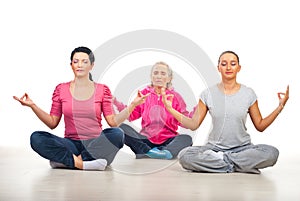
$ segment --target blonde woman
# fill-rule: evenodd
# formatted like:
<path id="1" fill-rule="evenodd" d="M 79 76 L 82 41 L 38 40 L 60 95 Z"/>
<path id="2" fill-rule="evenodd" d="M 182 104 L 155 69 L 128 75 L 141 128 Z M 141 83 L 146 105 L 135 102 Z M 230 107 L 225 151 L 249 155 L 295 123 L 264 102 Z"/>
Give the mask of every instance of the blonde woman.
<path id="1" fill-rule="evenodd" d="M 142 158 L 169 159 L 176 158 L 180 150 L 188 146 L 192 145 L 192 138 L 188 135 L 184 134 L 180 134 L 177 132 L 178 126 L 181 126 L 180 122 L 173 117 L 166 109 L 162 101 L 162 88 L 166 88 L 165 93 L 169 94 L 173 96 L 173 108 L 184 115 L 188 115 L 188 111 L 186 109 L 186 104 L 180 94 L 176 92 L 172 86 L 173 73 L 169 65 L 164 62 L 156 62 L 151 69 L 151 84 L 142 90 L 141 92 L 146 98 L 144 103 L 139 105 L 133 110 L 128 119 L 129 121 L 133 121 L 142 117 L 141 126 L 141 130 L 137 131 L 129 125 L 123 123 L 120 127 L 124 131 L 125 137 L 125 144 L 130 147 L 135 154 L 137 159 Z M 125 105 L 115 99 L 114 103 L 119 111 L 122 111 Z"/>

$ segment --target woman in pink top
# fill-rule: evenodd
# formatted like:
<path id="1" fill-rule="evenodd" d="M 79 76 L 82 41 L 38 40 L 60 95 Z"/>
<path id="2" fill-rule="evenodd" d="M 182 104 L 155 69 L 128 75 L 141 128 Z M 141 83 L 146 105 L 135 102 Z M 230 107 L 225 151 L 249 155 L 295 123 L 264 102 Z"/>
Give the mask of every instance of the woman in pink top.
<path id="1" fill-rule="evenodd" d="M 62 167 L 74 169 L 89 170 L 104 170 L 113 160 L 118 151 L 123 147 L 124 141 L 124 134 L 122 130 L 116 127 L 126 119 L 127 119 L 131 111 L 139 104 L 143 103 L 146 97 L 140 94 L 137 97 L 123 112 L 115 115 L 112 104 L 112 96 L 110 90 L 106 85 L 93 82 L 90 78 L 90 71 L 94 65 L 94 55 L 90 49 L 85 47 L 78 47 L 73 50 L 71 54 L 71 65 L 74 75 L 74 80 L 66 83 L 57 84 L 53 94 L 50 115 L 38 107 L 29 97 L 26 93 L 20 98 L 15 96 L 13 97 L 23 105 L 30 107 L 40 120 L 44 123 L 51 129 L 56 128 L 60 121 L 63 114 L 64 117 L 65 127 L 64 138 L 52 134 L 44 131 L 37 131 L 32 134 L 30 140 L 31 146 L 38 154 L 49 160 L 52 168 Z M 102 113 L 110 128 L 102 129 L 101 118 Z"/>
<path id="2" fill-rule="evenodd" d="M 172 71 L 166 63 L 162 62 L 158 62 L 152 67 L 151 74 L 151 78 L 152 84 L 141 91 L 141 94 L 147 97 L 144 103 L 138 106 L 133 110 L 128 119 L 129 121 L 133 121 L 137 119 L 142 118 L 141 124 L 142 128 L 138 133 L 134 128 L 126 124 L 121 124 L 120 128 L 124 131 L 125 137 L 125 144 L 130 147 L 135 154 L 137 159 L 147 157 L 161 159 L 171 159 L 177 156 L 180 150 L 188 146 L 192 145 L 192 138 L 188 135 L 183 134 L 179 135 L 177 131 L 180 122 L 175 119 L 166 109 L 161 98 L 161 89 L 166 87 L 166 93 L 173 96 L 173 108 L 183 114 L 188 116 L 188 111 L 186 111 L 186 105 L 182 97 L 171 87 Z M 126 106 L 114 99 L 114 104 L 119 111 L 123 111 Z"/>

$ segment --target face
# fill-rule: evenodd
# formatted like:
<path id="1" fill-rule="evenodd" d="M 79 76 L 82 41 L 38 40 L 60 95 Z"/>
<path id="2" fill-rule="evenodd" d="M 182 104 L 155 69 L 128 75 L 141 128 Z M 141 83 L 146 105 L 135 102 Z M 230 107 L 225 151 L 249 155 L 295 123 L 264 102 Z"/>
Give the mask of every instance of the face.
<path id="1" fill-rule="evenodd" d="M 153 67 L 151 75 L 151 80 L 154 87 L 167 87 L 167 82 L 168 84 L 171 80 L 170 76 L 169 78 L 168 68 L 167 66 L 162 64 L 158 64 Z"/>
<path id="2" fill-rule="evenodd" d="M 223 80 L 224 79 L 235 79 L 238 72 L 240 71 L 241 67 L 238 62 L 237 58 L 234 54 L 230 53 L 226 53 L 220 57 L 220 61 L 218 65 L 218 69 L 221 74 Z"/>
<path id="3" fill-rule="evenodd" d="M 89 55 L 85 53 L 81 52 L 78 52 L 74 54 L 71 64 L 72 69 L 75 76 L 76 77 L 84 77 L 89 75 L 89 71 L 92 69 L 93 65 L 90 61 L 89 59 Z"/>

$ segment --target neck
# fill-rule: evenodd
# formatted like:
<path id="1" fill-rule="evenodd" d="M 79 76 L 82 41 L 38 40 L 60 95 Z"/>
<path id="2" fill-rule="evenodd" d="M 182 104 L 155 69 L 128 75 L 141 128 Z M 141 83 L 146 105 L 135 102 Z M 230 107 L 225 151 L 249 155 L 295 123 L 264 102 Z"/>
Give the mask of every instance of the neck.
<path id="1" fill-rule="evenodd" d="M 163 87 L 158 86 L 154 86 L 154 89 L 155 93 L 160 95 L 161 93 L 161 88 Z"/>
<path id="2" fill-rule="evenodd" d="M 238 91 L 240 87 L 240 84 L 235 81 L 237 80 L 232 80 L 234 81 L 223 81 L 219 84 L 219 88 L 226 94 L 232 94 Z"/>
<path id="3" fill-rule="evenodd" d="M 231 81 L 223 81 L 220 83 L 220 87 L 221 86 L 226 90 L 230 90 L 235 89 L 239 84 L 235 81 L 237 80 L 233 80 Z"/>
<path id="4" fill-rule="evenodd" d="M 91 84 L 92 82 L 92 81 L 85 77 L 80 78 L 76 77 L 74 77 L 76 78 L 72 81 L 74 85 L 75 84 L 77 86 L 86 86 Z"/>

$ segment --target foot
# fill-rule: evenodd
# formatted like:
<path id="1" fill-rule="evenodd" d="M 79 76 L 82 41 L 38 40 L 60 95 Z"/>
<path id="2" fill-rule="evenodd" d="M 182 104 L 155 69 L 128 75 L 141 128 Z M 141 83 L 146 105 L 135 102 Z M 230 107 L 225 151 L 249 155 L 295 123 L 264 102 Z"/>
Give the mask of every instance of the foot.
<path id="1" fill-rule="evenodd" d="M 67 168 L 67 166 L 61 163 L 56 162 L 52 161 L 49 161 L 51 168 L 55 169 L 56 168 Z"/>
<path id="2" fill-rule="evenodd" d="M 214 156 L 216 158 L 224 160 L 222 159 L 224 159 L 223 154 L 224 156 L 224 153 L 220 151 L 216 152 L 212 150 L 207 150 L 202 153 L 205 154 L 206 154 Z"/>
<path id="3" fill-rule="evenodd" d="M 105 169 L 107 165 L 107 160 L 105 159 L 95 159 L 97 160 L 89 161 L 83 161 L 83 170 L 97 170 L 101 171 L 105 170 Z"/>
<path id="4" fill-rule="evenodd" d="M 167 150 L 159 150 L 159 149 L 155 147 L 153 148 L 146 153 L 147 156 L 151 158 L 158 159 L 172 159 L 173 157 L 171 153 Z"/>

